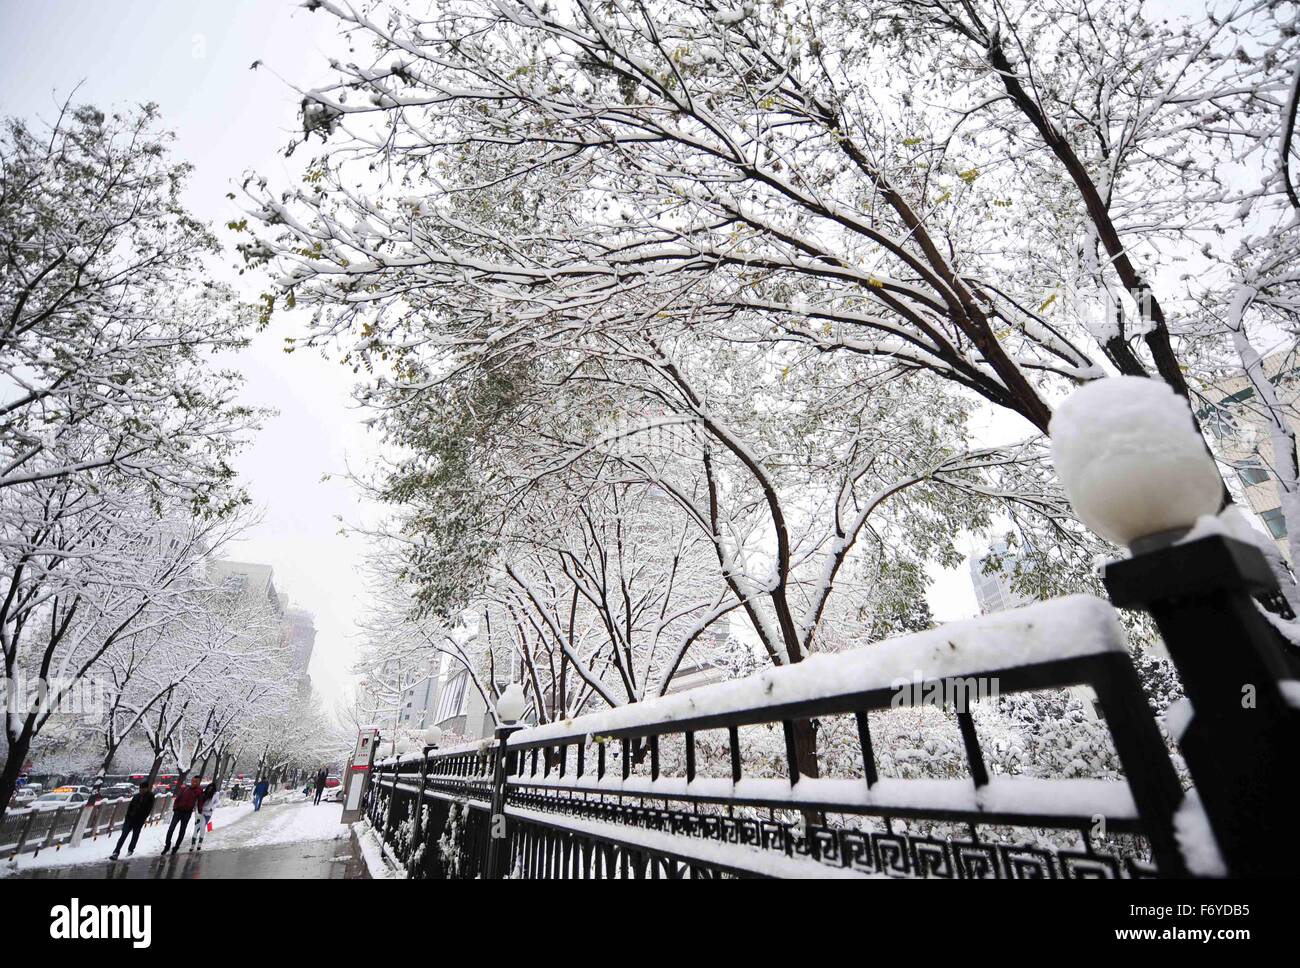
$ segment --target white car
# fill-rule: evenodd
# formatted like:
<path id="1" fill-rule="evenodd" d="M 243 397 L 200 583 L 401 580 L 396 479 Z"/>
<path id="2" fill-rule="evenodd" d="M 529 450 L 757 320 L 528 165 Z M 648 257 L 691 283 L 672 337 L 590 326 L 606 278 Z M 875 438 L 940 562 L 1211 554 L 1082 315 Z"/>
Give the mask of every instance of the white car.
<path id="1" fill-rule="evenodd" d="M 30 801 L 27 805 L 38 811 L 55 810 L 68 806 L 79 805 L 87 801 L 87 797 L 84 793 L 73 791 L 67 792 L 54 792 L 42 795 Z"/>
<path id="2" fill-rule="evenodd" d="M 322 800 L 328 802 L 343 802 L 344 788 L 341 783 L 339 786 L 327 788 L 323 791 Z"/>

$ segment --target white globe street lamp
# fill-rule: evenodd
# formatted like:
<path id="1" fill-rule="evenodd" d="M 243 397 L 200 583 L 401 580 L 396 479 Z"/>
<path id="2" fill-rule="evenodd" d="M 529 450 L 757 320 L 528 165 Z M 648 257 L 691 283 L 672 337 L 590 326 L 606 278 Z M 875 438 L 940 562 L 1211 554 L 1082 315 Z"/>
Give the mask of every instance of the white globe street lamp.
<path id="1" fill-rule="evenodd" d="M 439 745 L 442 739 L 443 732 L 438 726 L 431 726 L 423 731 L 423 739 L 426 747 L 435 747 Z"/>
<path id="2" fill-rule="evenodd" d="M 517 722 L 524 714 L 526 704 L 522 686 L 518 683 L 510 683 L 497 700 L 496 709 L 498 723 L 501 724 Z"/>
<path id="3" fill-rule="evenodd" d="M 1126 376 L 1099 380 L 1077 389 L 1057 410 L 1050 424 L 1054 464 L 1064 490 L 1080 520 L 1102 537 L 1137 550 L 1176 540 L 1188 531 L 1202 515 L 1214 515 L 1220 508 L 1223 485 L 1212 458 L 1195 428 L 1187 401 L 1161 380 Z"/>

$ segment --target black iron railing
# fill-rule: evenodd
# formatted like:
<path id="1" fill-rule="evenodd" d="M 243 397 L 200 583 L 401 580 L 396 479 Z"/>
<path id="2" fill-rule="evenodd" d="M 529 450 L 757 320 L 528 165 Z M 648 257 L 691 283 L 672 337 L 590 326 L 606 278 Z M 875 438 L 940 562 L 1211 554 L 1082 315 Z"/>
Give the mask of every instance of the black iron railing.
<path id="1" fill-rule="evenodd" d="M 381 761 L 367 795 L 367 815 L 395 859 L 414 877 L 714 877 L 721 876 L 1120 877 L 1187 874 L 1173 828 L 1184 795 L 1167 747 L 1151 713 L 1109 604 L 1080 596 L 998 614 L 867 647 L 558 723 L 500 731 L 495 741 Z M 965 760 L 960 777 L 908 779 L 883 776 L 872 739 L 873 716 L 940 697 L 970 697 L 980 683 L 993 684 L 1000 695 L 1082 685 L 1092 687 L 1127 780 L 1041 778 L 990 774 L 972 710 L 958 701 L 946 708 L 960 734 Z M 824 723 L 834 716 L 852 720 L 857 763 L 849 776 L 802 776 L 797 738 L 801 722 Z M 768 726 L 784 738 L 783 775 L 748 775 L 744 734 Z M 705 733 L 727 737 L 722 744 L 701 742 Z"/>

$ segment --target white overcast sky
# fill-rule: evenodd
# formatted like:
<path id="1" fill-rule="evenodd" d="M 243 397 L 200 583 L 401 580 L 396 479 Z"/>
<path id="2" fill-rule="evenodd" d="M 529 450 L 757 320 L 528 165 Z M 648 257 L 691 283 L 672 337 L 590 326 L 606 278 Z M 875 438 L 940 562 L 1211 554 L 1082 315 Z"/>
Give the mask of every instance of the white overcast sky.
<path id="1" fill-rule="evenodd" d="M 286 162 L 281 150 L 297 123 L 298 98 L 280 77 L 305 85 L 326 79 L 328 54 L 341 46 L 330 18 L 301 9 L 295 0 L 0 0 L 0 114 L 53 117 L 57 104 L 80 82 L 77 100 L 108 107 L 151 101 L 159 103 L 165 124 L 176 132 L 175 155 L 195 165 L 187 196 L 191 211 L 215 225 L 224 243 L 232 243 L 224 224 L 241 214 L 226 196 L 247 169 L 264 174 L 275 187 L 291 185 L 311 152 L 304 148 Z M 322 474 L 365 465 L 375 452 L 350 404 L 351 371 L 305 351 L 284 355 L 281 342 L 293 327 L 284 320 L 259 336 L 237 364 L 247 376 L 245 402 L 279 410 L 237 465 L 264 518 L 247 539 L 231 550 L 231 557 L 272 564 L 279 589 L 316 615 L 318 635 L 310 671 L 319 692 L 330 707 L 346 692 L 363 589 L 357 581 L 362 544 L 339 534 L 338 515 L 354 522 L 364 512 L 345 481 L 322 482 Z M 977 607 L 965 567 L 939 575 L 930 597 L 935 617 L 946 620 L 974 615 Z M 235 275 L 233 250 L 216 267 L 250 299 L 259 292 L 259 280 Z M 961 537 L 962 551 L 974 551 L 972 538 Z M 253 61 L 264 61 L 265 69 L 249 70 Z"/>

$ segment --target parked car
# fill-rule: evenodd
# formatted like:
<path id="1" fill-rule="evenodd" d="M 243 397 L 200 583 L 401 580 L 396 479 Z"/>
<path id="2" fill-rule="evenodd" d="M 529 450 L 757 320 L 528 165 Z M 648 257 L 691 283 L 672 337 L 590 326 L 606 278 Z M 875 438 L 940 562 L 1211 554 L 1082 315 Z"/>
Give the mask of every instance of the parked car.
<path id="1" fill-rule="evenodd" d="M 333 788 L 338 787 L 342 784 L 340 780 L 337 776 L 327 776 L 325 783 L 325 788 Z"/>
<path id="2" fill-rule="evenodd" d="M 120 783 L 102 787 L 101 794 L 104 799 L 114 799 L 129 798 L 138 792 L 138 786 L 128 783 Z"/>
<path id="3" fill-rule="evenodd" d="M 25 807 L 30 806 L 35 799 L 39 796 L 39 791 L 34 790 L 24 787 L 16 790 L 11 800 L 11 806 L 16 807 Z"/>
<path id="4" fill-rule="evenodd" d="M 83 804 L 88 798 L 86 794 L 74 791 L 60 792 L 56 791 L 36 797 L 30 804 L 31 808 L 39 811 L 56 810 L 67 806 Z"/>
<path id="5" fill-rule="evenodd" d="M 343 802 L 344 789 L 342 785 L 337 785 L 324 791 L 322 795 L 322 800 L 329 802 Z"/>

